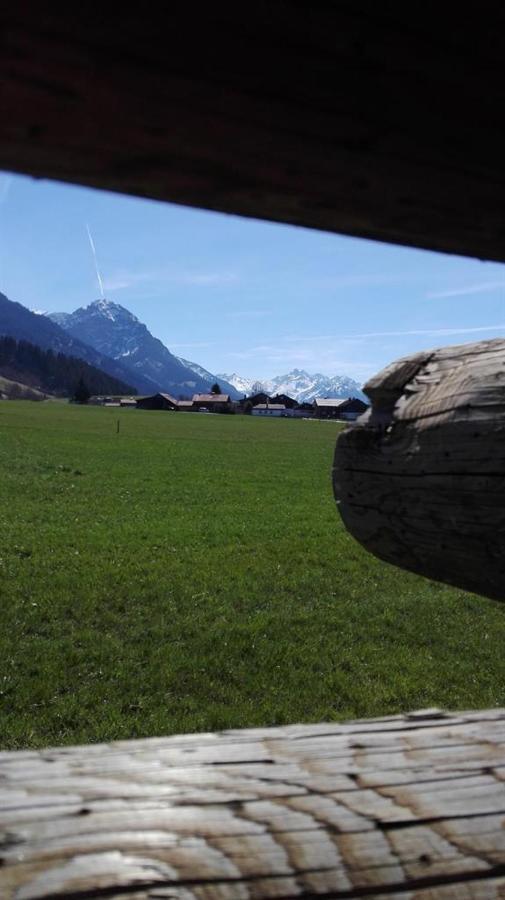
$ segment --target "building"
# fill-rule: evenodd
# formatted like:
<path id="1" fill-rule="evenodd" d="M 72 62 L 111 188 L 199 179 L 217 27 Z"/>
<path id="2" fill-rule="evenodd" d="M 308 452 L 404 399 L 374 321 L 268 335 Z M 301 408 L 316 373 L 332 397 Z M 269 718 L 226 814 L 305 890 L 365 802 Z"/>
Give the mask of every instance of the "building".
<path id="1" fill-rule="evenodd" d="M 196 394 L 193 396 L 192 405 L 193 411 L 226 412 L 231 412 L 231 403 L 230 396 L 225 394 L 211 394 Z"/>
<path id="2" fill-rule="evenodd" d="M 350 421 L 354 420 L 368 409 L 368 404 L 357 398 L 316 398 L 313 404 L 314 412 L 314 416 L 318 418 L 333 419 L 339 419 L 345 421 Z"/>
<path id="3" fill-rule="evenodd" d="M 287 415 L 286 407 L 282 404 L 261 403 L 252 408 L 251 414 L 257 416 L 274 416 L 279 417 Z"/>
<path id="4" fill-rule="evenodd" d="M 246 398 L 245 402 L 252 408 L 260 404 L 265 404 L 269 403 L 271 398 L 267 393 L 263 392 L 259 392 Z"/>
<path id="5" fill-rule="evenodd" d="M 151 410 L 178 410 L 178 404 L 177 400 L 167 393 L 160 392 L 150 396 L 138 398 L 136 405 L 138 409 Z"/>
<path id="6" fill-rule="evenodd" d="M 284 404 L 285 407 L 292 410 L 297 409 L 299 405 L 297 400 L 285 394 L 279 394 L 272 397 L 270 402 L 277 404 Z"/>
<path id="7" fill-rule="evenodd" d="M 193 411 L 193 400 L 181 400 L 177 401 L 177 407 L 179 411 Z"/>

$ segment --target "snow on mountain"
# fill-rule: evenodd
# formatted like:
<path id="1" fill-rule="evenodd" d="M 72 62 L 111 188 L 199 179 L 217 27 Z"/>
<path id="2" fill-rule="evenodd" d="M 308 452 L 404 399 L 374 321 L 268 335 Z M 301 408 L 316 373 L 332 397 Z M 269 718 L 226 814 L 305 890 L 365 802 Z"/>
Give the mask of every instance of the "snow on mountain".
<path id="1" fill-rule="evenodd" d="M 140 320 L 122 305 L 104 299 L 100 299 L 69 314 L 63 313 L 53 313 L 49 317 L 69 334 L 121 363 L 122 367 L 130 372 L 130 377 L 138 390 L 147 393 L 158 391 L 165 391 L 177 396 L 191 396 L 197 392 L 207 392 L 216 379 L 213 375 L 195 364 L 188 365 L 172 354 L 160 340 L 154 337 Z"/>
<path id="2" fill-rule="evenodd" d="M 286 394 L 293 397 L 299 402 L 311 401 L 317 397 L 326 397 L 341 398 L 356 397 L 366 401 L 366 397 L 361 390 L 360 385 L 348 376 L 344 375 L 326 376 L 319 373 L 310 374 L 303 370 L 293 369 L 290 373 L 276 377 L 267 382 L 269 392 L 279 394 Z"/>
<path id="3" fill-rule="evenodd" d="M 295 399 L 299 402 L 311 401 L 317 397 L 329 397 L 340 398 L 355 397 L 367 400 L 358 383 L 346 375 L 326 376 L 319 373 L 315 374 L 310 374 L 303 370 L 293 369 L 291 372 L 262 381 L 244 378 L 236 374 L 219 376 L 225 378 L 239 390 L 247 395 L 262 389 L 272 396 L 276 394 L 285 394 Z"/>
<path id="4" fill-rule="evenodd" d="M 84 342 L 61 326 L 61 318 L 68 314 L 60 314 L 54 321 L 47 315 L 35 313 L 19 303 L 10 300 L 0 292 L 0 335 L 12 336 L 18 340 L 25 340 L 46 350 L 50 349 L 57 353 L 81 359 L 90 365 L 133 387 L 138 387 L 129 377 L 130 373 L 120 362 L 98 351 L 90 345 Z"/>
<path id="5" fill-rule="evenodd" d="M 241 376 L 236 373 L 230 374 L 221 373 L 215 376 L 220 384 L 225 381 L 234 387 L 240 396 L 241 397 L 245 394 L 246 396 L 263 389 L 262 383 L 254 379 L 249 379 Z"/>
<path id="6" fill-rule="evenodd" d="M 199 365 L 180 357 L 176 357 L 183 365 L 195 373 L 199 377 L 209 382 L 210 387 L 217 381 L 223 393 L 228 393 L 232 399 L 240 399 L 242 395 L 233 383 L 224 375 L 214 375 Z"/>

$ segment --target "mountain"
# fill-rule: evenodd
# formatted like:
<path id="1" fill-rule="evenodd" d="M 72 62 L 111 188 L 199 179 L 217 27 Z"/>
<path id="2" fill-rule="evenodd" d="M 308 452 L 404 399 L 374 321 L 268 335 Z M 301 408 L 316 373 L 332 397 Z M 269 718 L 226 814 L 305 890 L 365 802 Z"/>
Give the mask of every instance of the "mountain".
<path id="1" fill-rule="evenodd" d="M 259 388 L 271 395 L 280 394 L 286 394 L 300 402 L 311 401 L 317 397 L 329 397 L 340 398 L 355 397 L 368 402 L 358 383 L 346 375 L 338 375 L 330 377 L 319 374 L 310 374 L 303 370 L 294 369 L 290 372 L 261 382 L 256 380 L 243 378 L 235 374 L 229 375 L 220 375 L 216 377 L 226 379 L 231 383 L 243 394 L 248 394 Z"/>
<path id="2" fill-rule="evenodd" d="M 19 383 L 35 390 L 65 396 L 72 396 L 81 378 L 91 394 L 109 394 L 122 395 L 136 393 L 131 385 L 121 381 L 88 364 L 84 360 L 47 350 L 24 340 L 19 341 L 9 336 L 1 336 L 0 341 L 0 376 Z"/>
<path id="3" fill-rule="evenodd" d="M 214 383 L 218 382 L 222 393 L 229 394 L 232 399 L 240 399 L 243 395 L 237 389 L 235 385 L 227 380 L 222 376 L 214 375 L 207 370 L 197 364 L 180 357 L 176 357 L 184 366 L 188 368 L 205 381 L 208 385 L 210 389 Z"/>
<path id="4" fill-rule="evenodd" d="M 246 378 L 234 373 L 232 374 L 219 374 L 215 376 L 220 385 L 226 383 L 230 384 L 237 392 L 240 398 L 260 391 L 264 389 L 264 383 L 254 379 Z"/>
<path id="5" fill-rule="evenodd" d="M 120 363 L 107 357 L 66 332 L 48 317 L 32 312 L 21 304 L 8 299 L 4 294 L 0 293 L 0 336 L 9 336 L 19 340 L 27 341 L 45 350 L 50 350 L 83 360 L 90 365 L 127 384 L 141 391 L 145 390 L 145 384 L 131 378 L 131 373 Z"/>
<path id="6" fill-rule="evenodd" d="M 52 313 L 49 317 L 51 321 L 61 327 L 68 335 L 89 345 L 99 352 L 119 362 L 136 384 L 140 378 L 147 386 L 147 392 L 165 391 L 178 396 L 208 391 L 217 378 L 195 364 L 182 360 L 171 353 L 163 343 L 152 335 L 144 324 L 127 309 L 117 303 L 101 299 L 70 313 Z"/>

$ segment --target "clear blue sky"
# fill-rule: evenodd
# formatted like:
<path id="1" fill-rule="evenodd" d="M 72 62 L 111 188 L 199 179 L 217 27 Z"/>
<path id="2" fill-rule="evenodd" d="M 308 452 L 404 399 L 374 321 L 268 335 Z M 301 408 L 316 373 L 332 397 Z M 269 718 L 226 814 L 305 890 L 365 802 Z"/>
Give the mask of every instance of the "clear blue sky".
<path id="1" fill-rule="evenodd" d="M 361 382 L 393 359 L 416 350 L 500 336 L 505 333 L 505 266 L 404 248 L 170 205 L 0 173 L 0 291 L 29 307 L 51 311 L 71 311 L 100 297 L 85 224 L 90 224 L 107 298 L 128 307 L 176 354 L 197 362 L 213 372 L 236 372 L 247 377 L 264 378 L 285 373 L 295 367 L 329 375 L 346 374 Z"/>

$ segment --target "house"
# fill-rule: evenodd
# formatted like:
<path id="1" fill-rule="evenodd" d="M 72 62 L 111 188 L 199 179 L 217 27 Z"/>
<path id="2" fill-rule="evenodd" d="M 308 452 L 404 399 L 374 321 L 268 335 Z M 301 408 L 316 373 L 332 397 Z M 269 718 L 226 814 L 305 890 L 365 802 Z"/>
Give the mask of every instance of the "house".
<path id="1" fill-rule="evenodd" d="M 179 411 L 193 411 L 193 400 L 178 400 L 177 403 L 177 407 Z"/>
<path id="2" fill-rule="evenodd" d="M 270 402 L 270 396 L 264 392 L 259 392 L 246 398 L 247 404 L 250 404 L 251 408 L 256 406 L 260 404 L 265 404 Z"/>
<path id="3" fill-rule="evenodd" d="M 177 400 L 167 393 L 160 392 L 150 396 L 141 397 L 137 399 L 136 405 L 138 409 L 151 410 L 178 410 L 178 404 Z"/>
<path id="4" fill-rule="evenodd" d="M 123 397 L 121 398 L 120 399 L 120 405 L 121 407 L 130 408 L 136 408 L 137 404 L 137 399 L 133 397 Z"/>
<path id="5" fill-rule="evenodd" d="M 297 400 L 285 394 L 279 394 L 272 397 L 270 402 L 277 404 L 283 404 L 288 409 L 297 409 L 299 404 L 298 404 Z"/>
<path id="6" fill-rule="evenodd" d="M 314 416 L 318 418 L 333 419 L 338 419 L 346 421 L 350 421 L 354 420 L 368 409 L 368 404 L 357 398 L 316 398 L 313 404 Z"/>
<path id="7" fill-rule="evenodd" d="M 211 394 L 194 394 L 192 402 L 192 407 L 194 411 L 225 412 L 231 412 L 231 400 L 229 395 L 225 394 Z"/>
<path id="8" fill-rule="evenodd" d="M 277 404 L 264 403 L 258 404 L 252 408 L 251 414 L 257 416 L 275 416 L 277 417 L 286 416 L 287 412 L 284 404 Z"/>

